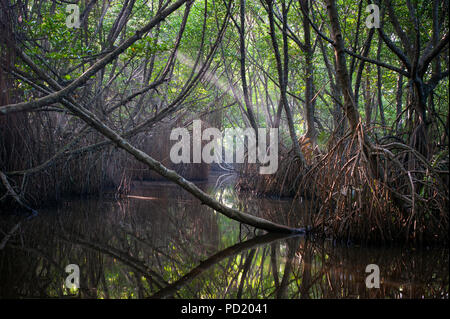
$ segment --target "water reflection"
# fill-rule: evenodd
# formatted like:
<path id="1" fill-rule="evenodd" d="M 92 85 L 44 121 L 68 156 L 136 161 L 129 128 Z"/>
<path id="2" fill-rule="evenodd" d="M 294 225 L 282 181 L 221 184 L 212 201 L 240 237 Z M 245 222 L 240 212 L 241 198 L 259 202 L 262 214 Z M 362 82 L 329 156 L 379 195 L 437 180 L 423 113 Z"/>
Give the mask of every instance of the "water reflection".
<path id="1" fill-rule="evenodd" d="M 287 237 L 260 233 L 217 214 L 177 187 L 166 183 L 145 183 L 140 185 L 129 198 L 118 200 L 113 199 L 69 201 L 57 209 L 40 212 L 40 216 L 23 223 L 0 252 L 0 298 L 41 297 L 96 298 L 423 298 L 448 298 L 448 249 L 372 248 L 337 246 L 329 241 L 319 241 L 303 237 Z M 301 207 L 294 207 L 287 201 L 236 197 L 229 187 L 221 187 L 213 194 L 225 203 L 294 227 L 303 221 L 297 217 Z M 67 264 L 77 264 L 80 268 L 80 290 L 75 294 L 64 287 Z M 369 264 L 378 264 L 381 272 L 381 289 L 367 289 L 365 285 L 365 267 Z M 1 216 L 1 228 L 5 233 L 17 223 L 17 216 Z M 205 184 L 202 188 L 207 189 L 212 184 Z"/>

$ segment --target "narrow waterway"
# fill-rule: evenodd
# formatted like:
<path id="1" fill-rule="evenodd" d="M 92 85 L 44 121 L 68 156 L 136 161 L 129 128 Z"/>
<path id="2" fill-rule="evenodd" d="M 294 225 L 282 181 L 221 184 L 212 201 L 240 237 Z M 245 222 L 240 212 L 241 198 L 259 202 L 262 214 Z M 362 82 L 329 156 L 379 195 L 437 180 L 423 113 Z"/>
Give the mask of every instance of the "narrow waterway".
<path id="1" fill-rule="evenodd" d="M 25 221 L 16 216 L 0 216 L 2 236 L 21 220 L 20 225 L 0 253 L 0 298 L 35 297 L 116 298 L 366 298 L 448 298 L 449 284 L 449 261 L 448 248 L 407 248 L 403 247 L 375 248 L 341 245 L 328 240 L 272 235 L 249 228 L 216 213 L 173 184 L 157 182 L 136 182 L 129 196 L 119 199 L 109 196 L 99 199 L 67 200 L 55 209 L 40 210 L 38 216 Z M 293 205 L 291 201 L 255 198 L 249 195 L 237 196 L 233 189 L 232 176 L 223 176 L 198 185 L 226 204 L 292 226 L 301 222 L 301 207 Z M 80 290 L 65 289 L 66 266 L 72 264 L 79 266 Z M 378 265 L 380 272 L 380 288 L 366 288 L 366 266 L 370 264 Z"/>

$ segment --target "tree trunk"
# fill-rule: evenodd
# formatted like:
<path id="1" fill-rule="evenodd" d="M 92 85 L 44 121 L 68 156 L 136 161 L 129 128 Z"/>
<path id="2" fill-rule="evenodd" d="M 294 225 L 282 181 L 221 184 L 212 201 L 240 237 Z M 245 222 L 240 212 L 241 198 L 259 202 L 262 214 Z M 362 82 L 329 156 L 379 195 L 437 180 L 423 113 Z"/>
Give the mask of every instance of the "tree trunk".
<path id="1" fill-rule="evenodd" d="M 251 226 L 269 231 L 287 233 L 305 233 L 304 229 L 293 228 L 277 224 L 261 218 L 247 214 L 226 206 L 204 192 L 193 183 L 188 181 L 174 171 L 166 168 L 159 162 L 140 150 L 134 147 L 118 134 L 104 124 L 92 113 L 80 106 L 77 106 L 63 99 L 63 105 L 68 109 L 84 121 L 90 126 L 112 141 L 120 148 L 124 150 L 133 156 L 139 161 L 145 164 L 151 169 L 157 172 L 157 173 L 180 186 L 197 198 L 204 204 L 223 214 L 228 217 L 237 221 Z"/>
<path id="2" fill-rule="evenodd" d="M 8 114 L 5 116 L 0 116 L 0 170 L 8 171 L 22 169 L 24 161 L 27 160 L 25 152 L 25 145 L 28 123 L 26 113 L 17 113 L 15 114 Z M 9 67 L 14 66 L 15 58 L 15 50 L 14 52 L 15 41 L 13 33 L 13 29 L 15 18 L 15 11 L 11 9 L 11 5 L 9 0 L 0 0 L 0 63 L 5 67 Z M 0 106 L 16 102 L 16 97 L 18 93 L 13 80 L 4 68 L 0 66 Z"/>
<path id="3" fill-rule="evenodd" d="M 306 132 L 305 136 L 311 140 L 313 146 L 317 145 L 316 144 L 317 134 L 315 127 L 314 120 L 314 112 L 315 104 L 313 100 L 314 90 L 313 60 L 313 50 L 311 42 L 311 32 L 308 18 L 305 14 L 302 21 L 304 32 L 304 42 L 305 64 L 305 103 L 306 125 Z M 309 0 L 301 0 L 300 3 L 303 12 L 309 12 Z"/>
<path id="4" fill-rule="evenodd" d="M 398 132 L 401 128 L 401 120 L 402 106 L 403 86 L 403 75 L 399 74 L 397 84 L 396 103 L 396 121 L 397 119 L 396 126 L 396 131 Z"/>
<path id="5" fill-rule="evenodd" d="M 365 122 L 367 127 L 371 126 L 372 119 L 371 121 L 373 102 L 371 89 L 370 82 L 370 66 L 369 64 L 367 69 L 368 75 L 366 76 L 364 92 L 365 112 Z"/>
<path id="6" fill-rule="evenodd" d="M 381 122 L 383 129 L 384 132 L 386 132 L 386 123 L 385 119 L 383 103 L 382 98 L 382 81 L 381 68 L 378 64 L 377 67 L 377 99 L 380 115 Z M 380 38 L 378 40 L 377 56 L 377 60 L 380 61 L 382 42 Z"/>
<path id="7" fill-rule="evenodd" d="M 305 168 L 307 165 L 306 161 L 301 151 L 295 130 L 293 118 L 288 102 L 287 95 L 288 66 L 287 41 L 287 12 L 285 12 L 284 3 L 283 4 L 283 37 L 284 59 L 284 66 L 283 66 L 277 41 L 275 31 L 275 27 L 273 7 L 273 0 L 267 0 L 271 39 L 276 61 L 280 87 L 280 97 L 286 114 L 290 136 L 292 141 L 292 146 L 295 154 L 299 159 Z"/>
<path id="8" fill-rule="evenodd" d="M 326 5 L 331 26 L 331 32 L 334 43 L 336 62 L 336 69 L 338 82 L 342 89 L 342 93 L 344 97 L 344 110 L 352 132 L 356 132 L 357 129 L 360 122 L 360 117 L 355 106 L 352 91 L 350 85 L 351 85 L 346 62 L 346 56 L 344 42 L 340 27 L 337 9 L 334 0 L 326 0 Z"/>
<path id="9" fill-rule="evenodd" d="M 246 109 L 246 111 L 250 124 L 256 133 L 258 130 L 258 125 L 255 117 L 251 100 L 249 96 L 248 87 L 246 77 L 246 58 L 245 35 L 245 0 L 240 0 L 240 27 L 239 31 L 240 39 L 240 64 L 241 78 L 244 98 Z"/>

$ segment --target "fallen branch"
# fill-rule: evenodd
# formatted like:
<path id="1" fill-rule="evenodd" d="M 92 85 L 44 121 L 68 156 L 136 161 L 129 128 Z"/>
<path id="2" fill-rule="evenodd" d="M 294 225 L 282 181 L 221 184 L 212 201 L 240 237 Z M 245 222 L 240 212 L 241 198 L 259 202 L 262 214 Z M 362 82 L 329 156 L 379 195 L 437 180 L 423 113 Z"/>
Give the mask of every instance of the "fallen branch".
<path id="1" fill-rule="evenodd" d="M 0 179 L 3 185 L 6 189 L 7 191 L 7 195 L 11 195 L 19 205 L 20 205 L 28 210 L 30 210 L 32 213 L 29 217 L 37 216 L 37 212 L 24 203 L 20 197 L 14 190 L 12 186 L 10 184 L 8 180 L 6 175 L 2 172 L 0 170 Z M 4 249 L 5 246 L 8 241 L 13 235 L 21 225 L 21 222 L 19 222 L 7 233 L 0 243 L 0 250 Z"/>

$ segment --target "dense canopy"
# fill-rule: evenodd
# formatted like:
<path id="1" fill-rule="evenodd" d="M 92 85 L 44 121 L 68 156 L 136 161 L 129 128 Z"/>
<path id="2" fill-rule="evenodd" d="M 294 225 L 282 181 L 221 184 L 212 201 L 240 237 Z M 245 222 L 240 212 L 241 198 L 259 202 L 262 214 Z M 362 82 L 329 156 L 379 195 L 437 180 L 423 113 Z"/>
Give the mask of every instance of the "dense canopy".
<path id="1" fill-rule="evenodd" d="M 241 222 L 271 231 L 310 231 L 328 236 L 372 241 L 448 241 L 449 179 L 449 58 L 448 1 L 392 0 L 375 1 L 351 0 L 239 0 L 200 0 L 196 1 L 136 0 L 115 1 L 103 0 L 58 1 L 0 0 L 0 204 L 6 208 L 21 208 L 27 212 L 68 195 L 101 193 L 107 186 L 123 190 L 126 183 L 146 170 L 151 170 L 176 183 L 215 210 Z M 313 203 L 302 225 L 283 225 L 225 206 L 191 182 L 204 166 L 175 165 L 167 160 L 170 128 L 191 126 L 195 119 L 202 119 L 210 128 L 278 128 L 278 171 L 270 175 L 259 174 L 258 163 L 227 166 L 241 175 L 237 186 L 243 191 L 251 190 L 263 195 L 290 196 L 299 201 L 306 198 Z"/>

